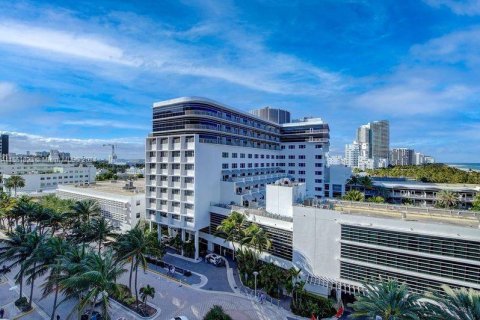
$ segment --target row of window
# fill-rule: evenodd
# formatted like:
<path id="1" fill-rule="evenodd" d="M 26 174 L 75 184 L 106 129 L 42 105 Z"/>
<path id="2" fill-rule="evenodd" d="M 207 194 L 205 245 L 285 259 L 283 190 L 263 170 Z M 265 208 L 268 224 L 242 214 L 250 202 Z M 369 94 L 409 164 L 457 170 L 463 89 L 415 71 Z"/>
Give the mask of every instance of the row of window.
<path id="1" fill-rule="evenodd" d="M 61 176 L 55 177 L 57 176 L 51 177 L 41 177 L 40 179 L 41 181 L 48 180 L 67 179 L 80 178 L 84 178 L 83 174 L 78 176 Z M 86 175 L 85 174 L 85 178 L 87 178 L 90 176 Z"/>
<path id="2" fill-rule="evenodd" d="M 254 158 L 257 159 L 285 159 L 285 155 L 255 154 L 235 153 L 231 153 L 231 158 L 244 158 L 248 157 L 250 159 Z M 230 155 L 229 152 L 222 152 L 222 158 L 229 158 Z M 320 160 L 324 157 L 321 155 L 315 155 L 315 159 Z M 287 158 L 291 160 L 296 158 L 296 156 L 294 155 L 289 155 Z M 306 155 L 298 155 L 298 159 L 306 159 Z"/>

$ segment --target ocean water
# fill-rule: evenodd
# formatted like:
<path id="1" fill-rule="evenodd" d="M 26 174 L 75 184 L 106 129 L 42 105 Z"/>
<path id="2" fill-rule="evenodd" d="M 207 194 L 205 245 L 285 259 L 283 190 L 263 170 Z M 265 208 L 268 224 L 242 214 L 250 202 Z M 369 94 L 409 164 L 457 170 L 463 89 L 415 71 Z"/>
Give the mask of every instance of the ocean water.
<path id="1" fill-rule="evenodd" d="M 480 171 L 480 163 L 448 163 L 448 165 L 459 169 L 465 170 L 469 170 Z"/>

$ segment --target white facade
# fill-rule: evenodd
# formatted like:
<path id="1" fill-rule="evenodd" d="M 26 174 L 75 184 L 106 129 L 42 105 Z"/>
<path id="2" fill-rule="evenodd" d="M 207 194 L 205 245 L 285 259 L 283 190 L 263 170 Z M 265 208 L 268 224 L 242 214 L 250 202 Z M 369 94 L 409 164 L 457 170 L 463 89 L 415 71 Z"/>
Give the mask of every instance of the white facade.
<path id="1" fill-rule="evenodd" d="M 306 187 L 304 183 L 293 183 L 287 178 L 279 180 L 273 184 L 267 185 L 266 192 L 266 208 L 267 212 L 283 216 L 293 217 L 293 205 L 296 203 L 301 203 L 305 197 L 306 193 Z"/>
<path id="2" fill-rule="evenodd" d="M 327 156 L 327 166 L 336 165 L 345 165 L 345 161 L 346 162 L 344 157 L 340 156 L 336 155 L 338 156 Z"/>
<path id="3" fill-rule="evenodd" d="M 344 165 L 330 165 L 326 171 L 325 182 L 326 180 L 325 187 L 325 197 L 329 198 L 333 198 L 342 197 L 346 192 L 346 186 L 348 181 L 352 175 L 352 168 L 348 167 Z"/>
<path id="4" fill-rule="evenodd" d="M 89 184 L 95 181 L 96 174 L 96 170 L 94 166 L 89 164 L 67 163 L 67 164 L 43 162 L 39 163 L 9 162 L 0 162 L 0 174 L 4 180 L 14 175 L 20 175 L 25 181 L 25 187 L 17 190 L 17 194 L 31 194 L 52 191 L 56 189 L 58 185 L 77 184 L 81 185 L 85 184 Z M 3 186 L 5 192 L 7 191 Z"/>
<path id="5" fill-rule="evenodd" d="M 467 252 L 465 257 L 455 257 L 452 252 L 441 249 L 442 243 L 459 246 L 457 250 L 461 250 L 462 244 L 480 247 L 480 234 L 477 228 L 438 223 L 402 220 L 400 216 L 395 219 L 391 217 L 371 216 L 367 218 L 367 214 L 345 214 L 341 212 L 311 207 L 296 206 L 294 210 L 293 223 L 293 263 L 308 275 L 307 288 L 323 294 L 329 294 L 332 283 L 341 283 L 345 288 L 361 286 L 360 282 L 369 277 L 368 273 L 381 274 L 385 277 L 390 276 L 405 278 L 410 287 L 418 291 L 444 283 L 454 286 L 470 287 L 479 290 L 480 284 L 470 281 L 480 270 L 477 256 L 470 256 Z M 384 240 L 367 235 L 369 231 L 386 236 Z M 423 241 L 427 247 L 422 249 L 422 243 L 414 243 L 414 236 Z M 401 242 L 397 237 L 410 238 L 411 244 Z M 471 273 L 462 271 L 467 265 L 471 265 Z M 397 242 L 390 245 L 388 236 Z"/>
<path id="6" fill-rule="evenodd" d="M 350 144 L 345 145 L 345 165 L 352 168 L 358 167 L 359 163 L 360 150 L 359 145 L 358 143 L 354 142 Z"/>
<path id="7" fill-rule="evenodd" d="M 76 201 L 89 199 L 97 201 L 101 207 L 102 215 L 110 221 L 114 227 L 118 227 L 120 231 L 124 232 L 135 226 L 139 220 L 145 218 L 145 200 L 144 185 L 142 180 L 142 183 L 134 183 L 131 187 L 125 188 L 125 184 L 121 182 L 111 183 L 113 182 L 100 182 L 87 186 L 75 186 L 59 185 L 56 191 L 57 196 L 63 199 L 71 199 Z"/>
<path id="8" fill-rule="evenodd" d="M 421 165 L 425 163 L 425 155 L 419 152 L 415 152 L 414 159 L 414 164 L 417 165 Z"/>
<path id="9" fill-rule="evenodd" d="M 146 149 L 146 194 L 147 217 L 162 227 L 168 227 L 170 233 L 180 233 L 183 240 L 193 240 L 197 249 L 196 256 L 198 256 L 199 230 L 210 225 L 210 205 L 214 203 L 233 204 L 255 208 L 265 206 L 266 186 L 279 179 L 288 177 L 305 185 L 307 197 L 322 198 L 324 190 L 325 156 L 329 146 L 329 126 L 318 118 L 308 118 L 291 123 L 279 124 L 263 120 L 251 115 L 213 101 L 201 98 L 181 98 L 154 104 L 154 132 L 147 138 Z M 179 123 L 174 128 L 172 123 Z"/>

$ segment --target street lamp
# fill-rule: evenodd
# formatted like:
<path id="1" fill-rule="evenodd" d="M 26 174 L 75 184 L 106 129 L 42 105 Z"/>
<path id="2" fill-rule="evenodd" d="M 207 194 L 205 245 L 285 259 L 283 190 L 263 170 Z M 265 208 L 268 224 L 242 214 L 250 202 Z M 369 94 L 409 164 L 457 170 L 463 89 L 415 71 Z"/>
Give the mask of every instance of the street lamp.
<path id="1" fill-rule="evenodd" d="M 256 271 L 253 272 L 255 279 L 255 289 L 254 294 L 255 292 L 255 299 L 257 296 L 257 277 L 259 273 Z"/>

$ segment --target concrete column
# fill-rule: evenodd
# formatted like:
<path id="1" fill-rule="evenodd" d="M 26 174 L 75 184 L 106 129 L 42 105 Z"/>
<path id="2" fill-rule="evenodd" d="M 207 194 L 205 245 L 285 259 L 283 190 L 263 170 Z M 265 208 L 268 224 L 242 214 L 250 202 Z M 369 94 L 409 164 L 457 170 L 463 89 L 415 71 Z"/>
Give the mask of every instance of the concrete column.
<path id="1" fill-rule="evenodd" d="M 157 224 L 157 233 L 158 239 L 160 242 L 162 234 L 161 233 L 161 225 L 159 224 Z"/>
<path id="2" fill-rule="evenodd" d="M 199 257 L 199 231 L 197 231 L 199 230 L 195 231 L 194 237 L 195 251 L 195 259 L 197 260 Z"/>

